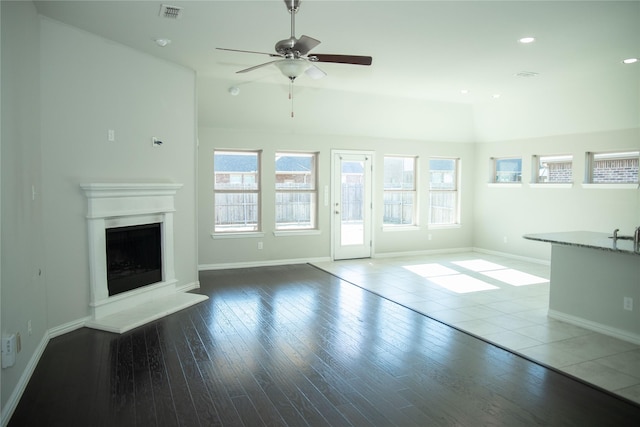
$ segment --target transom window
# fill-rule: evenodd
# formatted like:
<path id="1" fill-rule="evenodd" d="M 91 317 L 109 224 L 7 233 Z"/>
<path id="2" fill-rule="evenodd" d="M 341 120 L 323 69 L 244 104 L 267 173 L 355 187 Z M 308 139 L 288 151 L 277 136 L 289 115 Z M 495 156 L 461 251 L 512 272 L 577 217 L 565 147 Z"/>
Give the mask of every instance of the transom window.
<path id="1" fill-rule="evenodd" d="M 406 225 L 416 225 L 416 169 L 417 157 L 384 156 L 384 204 L 383 223 L 385 226 Z"/>
<path id="2" fill-rule="evenodd" d="M 638 176 L 640 151 L 630 151 L 628 152 L 615 152 L 587 153 L 586 162 L 587 164 L 585 182 L 590 183 L 638 183 Z"/>
<path id="3" fill-rule="evenodd" d="M 522 180 L 522 159 L 514 157 L 514 158 L 492 158 L 493 168 L 493 182 L 498 183 L 520 183 Z"/>
<path id="4" fill-rule="evenodd" d="M 214 193 L 215 233 L 238 232 L 254 232 L 260 230 L 260 161 L 261 151 L 238 151 L 214 150 Z"/>
<path id="5" fill-rule="evenodd" d="M 455 158 L 431 158 L 429 161 L 429 225 L 453 225 L 459 223 L 459 159 Z"/>
<path id="6" fill-rule="evenodd" d="M 549 155 L 545 156 L 537 155 L 533 155 L 533 172 L 534 170 L 533 182 L 538 183 L 570 183 L 574 180 L 572 174 L 573 156 L 571 155 Z"/>
<path id="7" fill-rule="evenodd" d="M 290 230 L 313 229 L 317 228 L 317 175 L 316 171 L 317 153 L 294 153 L 278 152 L 275 158 L 276 174 L 275 178 L 276 200 L 276 230 Z"/>

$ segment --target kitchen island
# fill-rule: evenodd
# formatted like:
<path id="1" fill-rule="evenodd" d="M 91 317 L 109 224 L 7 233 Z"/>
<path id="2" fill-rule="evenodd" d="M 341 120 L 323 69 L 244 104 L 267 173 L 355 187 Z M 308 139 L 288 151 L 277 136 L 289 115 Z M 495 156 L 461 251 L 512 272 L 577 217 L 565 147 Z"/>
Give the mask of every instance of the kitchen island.
<path id="1" fill-rule="evenodd" d="M 610 238 L 611 234 L 585 231 L 526 234 L 524 239 L 552 243 L 550 276 L 549 317 L 564 321 L 635 343 L 640 345 L 640 253 L 632 240 Z"/>

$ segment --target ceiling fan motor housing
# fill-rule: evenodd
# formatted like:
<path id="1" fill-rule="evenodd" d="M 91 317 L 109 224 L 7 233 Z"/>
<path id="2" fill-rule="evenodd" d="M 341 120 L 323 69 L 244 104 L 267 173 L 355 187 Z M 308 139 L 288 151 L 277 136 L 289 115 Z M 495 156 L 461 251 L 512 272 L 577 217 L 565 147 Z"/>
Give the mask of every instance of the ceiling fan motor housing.
<path id="1" fill-rule="evenodd" d="M 281 54 L 285 55 L 291 51 L 297 42 L 298 40 L 294 37 L 290 37 L 290 38 L 278 41 L 275 45 L 275 51 Z"/>

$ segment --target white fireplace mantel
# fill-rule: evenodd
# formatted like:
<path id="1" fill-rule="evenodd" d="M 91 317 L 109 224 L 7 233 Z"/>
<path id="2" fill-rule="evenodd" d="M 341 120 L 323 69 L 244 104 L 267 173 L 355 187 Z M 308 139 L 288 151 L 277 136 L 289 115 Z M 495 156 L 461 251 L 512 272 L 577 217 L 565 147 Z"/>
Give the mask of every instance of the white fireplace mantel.
<path id="1" fill-rule="evenodd" d="M 182 292 L 176 288 L 177 280 L 175 276 L 174 257 L 173 217 L 175 210 L 174 196 L 183 185 L 172 183 L 91 183 L 80 185 L 87 198 L 87 212 L 89 255 L 90 289 L 90 303 L 91 319 L 86 323 L 89 327 L 121 333 L 182 309 L 207 299 L 206 296 Z M 108 291 L 106 259 L 106 242 L 105 231 L 109 228 L 146 224 L 161 223 L 162 259 L 163 281 L 109 297 Z"/>

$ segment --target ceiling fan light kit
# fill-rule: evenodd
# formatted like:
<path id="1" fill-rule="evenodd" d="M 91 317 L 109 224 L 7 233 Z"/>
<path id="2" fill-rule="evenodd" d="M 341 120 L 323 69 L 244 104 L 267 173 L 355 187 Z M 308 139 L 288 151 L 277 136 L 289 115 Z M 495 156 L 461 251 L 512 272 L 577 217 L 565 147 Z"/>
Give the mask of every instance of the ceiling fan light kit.
<path id="1" fill-rule="evenodd" d="M 275 53 L 271 53 L 225 48 L 217 48 L 218 50 L 267 55 L 273 58 L 281 58 L 238 71 L 236 73 L 244 73 L 273 64 L 277 66 L 284 75 L 292 82 L 304 73 L 315 79 L 323 77 L 327 74 L 314 64 L 319 62 L 358 65 L 371 65 L 373 59 L 369 56 L 326 54 L 318 54 L 308 55 L 310 51 L 321 43 L 318 39 L 303 35 L 297 39 L 295 35 L 295 16 L 299 8 L 300 0 L 283 0 L 291 16 L 291 33 L 289 38 L 278 41 L 275 45 Z"/>

